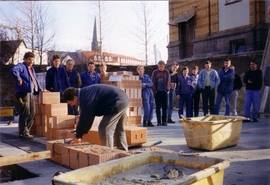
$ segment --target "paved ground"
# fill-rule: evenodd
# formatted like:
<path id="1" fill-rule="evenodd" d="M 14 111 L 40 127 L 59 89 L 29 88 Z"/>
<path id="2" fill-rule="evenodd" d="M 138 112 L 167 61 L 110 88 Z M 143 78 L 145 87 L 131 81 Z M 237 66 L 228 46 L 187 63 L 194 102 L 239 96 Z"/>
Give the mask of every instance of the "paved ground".
<path id="1" fill-rule="evenodd" d="M 170 124 L 166 127 L 152 127 L 148 128 L 148 139 L 147 143 L 143 144 L 143 147 L 148 147 L 156 141 L 162 140 L 162 143 L 157 146 L 161 148 L 173 150 L 176 152 L 182 151 L 186 153 L 197 153 L 200 155 L 212 157 L 228 159 L 231 163 L 230 167 L 225 170 L 224 185 L 266 185 L 270 184 L 270 115 L 262 115 L 258 123 L 243 123 L 242 130 L 239 142 L 237 146 L 218 150 L 210 152 L 192 149 L 187 147 L 182 128 L 182 124 L 178 122 L 178 116 L 175 110 L 173 114 L 173 119 L 177 121 L 175 124 Z M 3 156 L 19 154 L 28 152 L 45 151 L 46 138 L 42 137 L 37 137 L 32 141 L 20 140 L 17 136 L 17 123 L 16 119 L 12 125 L 7 125 L 6 122 L 0 122 L 1 141 L 0 144 L 0 155 Z M 33 185 L 38 184 L 47 185 L 51 184 L 51 179 L 54 173 L 58 171 L 69 171 L 71 170 L 48 160 L 41 160 L 39 161 L 31 162 L 20 164 L 23 167 L 32 172 L 39 174 L 39 177 L 19 181 L 15 181 L 7 183 L 2 183 L 5 185 Z M 139 148 L 130 148 L 132 151 Z M 156 120 L 152 121 L 156 124 Z"/>

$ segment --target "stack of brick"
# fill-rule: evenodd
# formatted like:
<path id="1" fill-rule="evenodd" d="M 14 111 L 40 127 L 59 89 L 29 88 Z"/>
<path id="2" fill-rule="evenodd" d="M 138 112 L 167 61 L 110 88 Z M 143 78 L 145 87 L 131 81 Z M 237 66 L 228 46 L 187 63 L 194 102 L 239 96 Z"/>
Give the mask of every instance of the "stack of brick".
<path id="1" fill-rule="evenodd" d="M 91 144 L 85 142 L 78 145 L 72 145 L 64 143 L 64 139 L 60 140 L 48 141 L 46 147 L 47 145 L 47 150 L 51 150 L 51 159 L 55 162 L 70 168 L 72 169 L 76 169 L 92 165 L 94 165 L 115 159 L 121 158 L 124 157 L 131 155 L 131 154 L 122 150 L 114 149 L 112 149 L 108 147 Z M 66 140 L 67 143 L 70 140 Z"/>
<path id="2" fill-rule="evenodd" d="M 67 108 L 67 104 L 65 103 L 60 103 L 60 93 L 58 92 L 54 92 L 46 93 L 42 92 L 40 98 L 40 103 L 36 102 L 36 114 L 35 121 L 33 125 L 34 129 L 30 130 L 35 130 L 35 134 L 39 136 L 44 136 L 48 138 L 49 140 L 58 139 L 62 138 L 65 133 L 70 130 L 73 130 L 75 127 L 76 120 L 74 115 L 68 115 Z"/>

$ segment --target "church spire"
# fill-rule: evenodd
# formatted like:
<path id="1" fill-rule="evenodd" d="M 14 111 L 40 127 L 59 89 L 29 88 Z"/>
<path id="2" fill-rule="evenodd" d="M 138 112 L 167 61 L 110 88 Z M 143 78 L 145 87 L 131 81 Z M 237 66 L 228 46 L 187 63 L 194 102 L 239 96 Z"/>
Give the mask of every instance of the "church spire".
<path id="1" fill-rule="evenodd" d="M 93 31 L 92 46 L 92 51 L 94 51 L 98 52 L 99 50 L 97 38 L 97 34 L 96 23 L 96 16 L 95 18 Z"/>

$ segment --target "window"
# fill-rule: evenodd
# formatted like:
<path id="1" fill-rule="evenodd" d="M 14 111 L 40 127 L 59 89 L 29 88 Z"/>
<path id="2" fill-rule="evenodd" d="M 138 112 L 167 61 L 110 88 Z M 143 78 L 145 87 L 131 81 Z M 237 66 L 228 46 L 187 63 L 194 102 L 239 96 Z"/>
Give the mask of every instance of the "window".
<path id="1" fill-rule="evenodd" d="M 245 40 L 243 39 L 239 40 L 231 41 L 230 44 L 230 54 L 234 54 L 241 53 L 245 52 L 246 44 L 245 45 Z"/>

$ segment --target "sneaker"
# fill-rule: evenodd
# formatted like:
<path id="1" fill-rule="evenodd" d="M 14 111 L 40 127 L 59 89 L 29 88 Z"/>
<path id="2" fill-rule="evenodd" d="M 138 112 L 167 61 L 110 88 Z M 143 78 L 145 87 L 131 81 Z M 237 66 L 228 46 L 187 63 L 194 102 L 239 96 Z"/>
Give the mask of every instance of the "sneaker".
<path id="1" fill-rule="evenodd" d="M 27 134 L 19 134 L 19 137 L 23 139 L 33 139 L 33 135 Z"/>
<path id="2" fill-rule="evenodd" d="M 241 122 L 252 122 L 249 120 L 244 120 Z"/>
<path id="3" fill-rule="evenodd" d="M 168 122 L 166 123 L 175 123 L 175 121 L 174 121 L 170 118 L 168 118 Z"/>
<path id="4" fill-rule="evenodd" d="M 254 118 L 253 117 L 253 122 L 258 122 L 258 119 Z"/>

